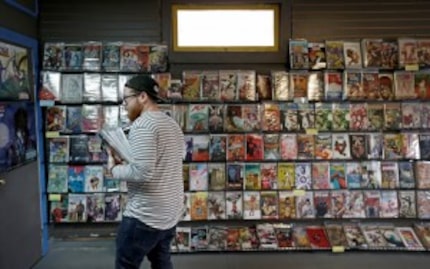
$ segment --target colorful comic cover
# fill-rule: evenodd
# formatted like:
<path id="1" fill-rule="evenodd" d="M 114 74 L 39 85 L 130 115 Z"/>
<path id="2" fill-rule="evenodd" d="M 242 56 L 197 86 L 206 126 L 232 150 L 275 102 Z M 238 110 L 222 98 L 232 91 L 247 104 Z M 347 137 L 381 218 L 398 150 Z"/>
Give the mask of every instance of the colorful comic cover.
<path id="1" fill-rule="evenodd" d="M 358 225 L 350 223 L 347 223 L 342 225 L 348 242 L 348 245 L 350 248 L 357 249 L 367 248 L 367 243 L 362 232 L 362 231 Z"/>
<path id="2" fill-rule="evenodd" d="M 341 247 L 346 248 L 348 247 L 348 243 L 343 228 L 341 224 L 333 223 L 327 223 L 329 224 L 325 224 L 325 229 L 331 246 L 336 247 Z"/>
<path id="3" fill-rule="evenodd" d="M 307 234 L 305 225 L 297 225 L 293 226 L 293 232 L 294 244 L 296 249 L 310 249 L 311 247 L 310 241 Z"/>
<path id="4" fill-rule="evenodd" d="M 236 135 L 230 134 L 229 136 L 228 134 L 227 147 L 227 160 L 232 161 L 240 161 L 245 160 L 245 149 L 246 151 L 245 136 L 243 135 Z"/>
<path id="5" fill-rule="evenodd" d="M 208 163 L 208 181 L 209 179 L 208 185 L 208 189 L 212 191 L 218 191 L 225 190 L 226 186 L 226 178 L 225 163 Z"/>
<path id="6" fill-rule="evenodd" d="M 226 209 L 227 219 L 242 219 L 243 215 L 243 193 L 240 191 L 228 191 L 230 192 L 226 192 Z"/>
<path id="7" fill-rule="evenodd" d="M 254 101 L 257 100 L 256 87 L 256 75 L 255 71 L 238 71 L 237 74 L 237 82 L 238 100 L 250 101 Z"/>
<path id="8" fill-rule="evenodd" d="M 120 60 L 121 54 L 120 52 L 121 42 L 108 42 L 103 44 L 102 49 L 102 66 L 103 70 L 108 71 L 118 71 L 120 68 Z"/>
<path id="9" fill-rule="evenodd" d="M 325 43 L 309 42 L 308 43 L 308 49 L 309 63 L 309 67 L 314 70 L 322 69 L 326 68 L 327 63 L 326 60 L 326 56 Z"/>
<path id="10" fill-rule="evenodd" d="M 297 159 L 298 155 L 297 136 L 296 134 L 281 134 L 280 137 L 279 148 L 280 146 L 280 155 L 282 160 L 293 160 Z"/>
<path id="11" fill-rule="evenodd" d="M 292 225 L 286 224 L 278 223 L 273 225 L 275 232 L 276 236 L 276 240 L 278 244 L 277 247 L 279 249 L 284 249 L 282 250 L 288 249 L 292 249 L 294 246 L 294 242 Z"/>
<path id="12" fill-rule="evenodd" d="M 384 151 L 384 159 L 389 160 L 393 160 L 402 159 L 404 155 L 403 152 L 403 138 L 401 134 L 390 134 L 386 133 L 383 137 L 384 137 L 383 147 Z"/>
<path id="13" fill-rule="evenodd" d="M 309 226 L 307 227 L 306 228 L 306 232 L 308 236 L 310 244 L 312 249 L 328 249 L 331 247 L 323 226 Z"/>
<path id="14" fill-rule="evenodd" d="M 398 200 L 399 206 L 398 204 L 399 216 L 401 218 L 415 218 L 417 217 L 416 204 L 416 193 L 413 191 L 399 191 L 398 194 Z"/>
<path id="15" fill-rule="evenodd" d="M 368 133 L 367 140 L 368 146 L 367 144 L 368 159 L 381 159 L 383 155 L 383 135 L 380 133 Z"/>
<path id="16" fill-rule="evenodd" d="M 260 203 L 261 215 L 261 219 L 278 219 L 278 193 L 275 191 L 262 191 L 260 194 Z"/>
<path id="17" fill-rule="evenodd" d="M 331 212 L 332 214 L 331 205 L 331 196 L 329 191 L 315 191 L 314 194 L 315 215 L 316 218 L 330 218 L 332 217 Z"/>
<path id="18" fill-rule="evenodd" d="M 332 104 L 330 103 L 315 103 L 315 128 L 319 130 L 320 131 L 327 131 L 332 129 Z"/>
<path id="19" fill-rule="evenodd" d="M 326 190 L 330 189 L 330 166 L 328 162 L 316 162 L 312 163 L 312 189 L 317 190 Z"/>
<path id="20" fill-rule="evenodd" d="M 244 180 L 244 164 L 242 163 L 227 163 L 226 167 L 227 177 L 226 186 L 227 190 L 243 190 Z"/>
<path id="21" fill-rule="evenodd" d="M 361 225 L 361 228 L 369 248 L 378 249 L 383 249 L 387 247 L 388 245 L 382 233 L 377 224 L 368 224 L 364 225 Z"/>
<path id="22" fill-rule="evenodd" d="M 349 138 L 349 135 L 345 133 L 333 133 L 332 136 L 332 143 L 333 159 L 350 159 L 351 157 L 351 150 Z"/>
<path id="23" fill-rule="evenodd" d="M 336 190 L 331 192 L 332 203 L 331 206 L 332 212 L 331 212 L 333 217 L 338 219 L 342 218 L 346 218 L 347 210 L 348 210 L 347 205 L 348 207 L 347 203 L 349 199 L 349 192 L 344 190 L 340 191 Z"/>
<path id="24" fill-rule="evenodd" d="M 352 42 L 344 42 L 343 45 L 343 51 L 345 64 L 345 68 L 348 69 L 361 69 L 362 67 L 362 55 L 361 51 L 360 42 L 356 42 L 350 41 Z"/>
<path id="25" fill-rule="evenodd" d="M 159 91 L 158 92 L 159 97 L 166 99 L 168 98 L 169 89 L 171 88 L 171 74 L 169 73 L 155 73 L 157 74 L 152 74 L 152 78 L 156 81 L 159 87 L 158 88 Z"/>
<path id="26" fill-rule="evenodd" d="M 394 100 L 395 98 L 394 79 L 394 75 L 391 73 L 379 73 L 378 77 L 379 83 L 379 100 Z"/>
<path id="27" fill-rule="evenodd" d="M 330 165 L 330 188 L 334 190 L 343 189 L 347 189 L 346 173 L 345 168 L 345 163 L 341 162 L 331 162 Z"/>
<path id="28" fill-rule="evenodd" d="M 209 109 L 209 105 L 205 104 L 190 104 L 188 108 L 187 119 L 187 123 L 188 127 L 187 130 L 192 132 L 199 131 L 206 131 L 209 129 L 208 127 Z"/>
<path id="29" fill-rule="evenodd" d="M 357 189 L 361 188 L 362 180 L 362 168 L 359 162 L 349 162 L 345 164 L 345 169 L 347 185 L 348 189 Z"/>
<path id="30" fill-rule="evenodd" d="M 85 166 L 79 165 L 80 166 L 71 165 L 73 166 L 68 166 L 68 188 L 69 192 L 78 193 L 84 192 L 85 188 Z"/>
<path id="31" fill-rule="evenodd" d="M 66 107 L 64 106 L 53 106 L 51 107 L 47 107 L 46 109 L 45 126 L 45 131 L 48 132 L 60 132 L 65 130 L 66 124 Z"/>
<path id="32" fill-rule="evenodd" d="M 289 44 L 290 68 L 293 69 L 308 69 L 309 67 L 308 46 L 307 40 L 302 39 L 299 39 L 295 40 L 289 40 Z"/>
<path id="33" fill-rule="evenodd" d="M 398 162 L 385 161 L 381 163 L 381 188 L 386 189 L 396 189 L 400 186 L 399 185 Z"/>
<path id="34" fill-rule="evenodd" d="M 326 41 L 325 45 L 326 51 L 327 65 L 327 69 L 344 69 L 345 67 L 345 61 L 343 53 L 343 41 Z"/>
<path id="35" fill-rule="evenodd" d="M 398 42 L 396 41 L 384 41 L 382 42 L 381 53 L 381 58 L 382 62 L 381 65 L 383 69 L 394 69 L 398 67 Z"/>
<path id="36" fill-rule="evenodd" d="M 430 72 L 427 70 L 422 70 L 424 71 L 419 71 L 414 73 L 415 81 L 415 92 L 417 96 L 421 99 L 429 100 L 430 98 Z"/>
<path id="37" fill-rule="evenodd" d="M 227 229 L 226 227 L 222 227 L 210 226 L 208 232 L 208 250 L 225 250 L 227 247 Z"/>
<path id="38" fill-rule="evenodd" d="M 377 100 L 382 99 L 380 95 L 379 75 L 378 72 L 374 71 L 366 71 L 362 73 L 363 89 L 363 93 L 365 94 L 365 98 L 368 100 Z"/>
<path id="39" fill-rule="evenodd" d="M 368 146 L 367 140 L 368 136 L 364 134 L 351 134 L 350 136 L 349 134 L 350 143 L 351 155 L 352 159 L 358 160 L 362 159 L 366 159 L 368 155 L 367 148 L 367 144 Z"/>
<path id="40" fill-rule="evenodd" d="M 69 194 L 68 199 L 68 222 L 86 222 L 87 220 L 87 208 L 86 195 L 80 194 Z"/>
<path id="41" fill-rule="evenodd" d="M 208 189 L 208 168 L 207 163 L 191 163 L 190 165 L 189 176 L 190 174 L 189 178 L 190 186 L 189 184 L 190 191 L 207 191 Z"/>
<path id="42" fill-rule="evenodd" d="M 101 67 L 102 57 L 102 43 L 100 42 L 96 42 L 92 41 L 94 42 L 84 42 L 82 45 L 83 54 L 83 58 L 82 69 L 85 70 L 95 71 L 99 71 Z"/>
<path id="43" fill-rule="evenodd" d="M 367 130 L 368 123 L 367 112 L 367 104 L 365 103 L 353 103 L 355 104 L 350 104 L 350 130 L 360 131 Z"/>
<path id="44" fill-rule="evenodd" d="M 225 110 L 224 115 L 224 131 L 229 132 L 237 132 L 244 131 L 244 118 L 242 114 L 243 112 L 243 105 L 230 104 L 224 106 Z"/>
<path id="45" fill-rule="evenodd" d="M 306 99 L 308 96 L 308 83 L 309 73 L 306 71 L 294 71 L 290 72 L 290 88 L 292 92 L 293 96 L 293 98 L 302 99 Z"/>
<path id="46" fill-rule="evenodd" d="M 402 120 L 402 129 L 414 129 L 421 128 L 420 114 L 420 104 L 417 102 L 402 102 L 401 106 Z"/>
<path id="47" fill-rule="evenodd" d="M 315 137 L 315 158 L 318 159 L 329 160 L 333 158 L 332 141 L 332 135 L 330 134 L 317 134 Z"/>
<path id="48" fill-rule="evenodd" d="M 244 208 L 243 217 L 245 219 L 261 219 L 262 217 L 262 211 L 260 208 L 260 192 L 254 191 L 246 191 L 248 192 L 244 192 L 243 204 Z"/>
<path id="49" fill-rule="evenodd" d="M 399 187 L 403 189 L 410 189 L 415 188 L 414 166 L 413 162 L 403 161 L 399 162 L 398 161 L 399 173 Z"/>
<path id="50" fill-rule="evenodd" d="M 42 71 L 40 75 L 41 76 L 42 84 L 38 96 L 40 100 L 46 100 L 59 101 L 61 98 L 60 94 L 61 92 L 61 78 L 62 74 L 60 72 L 48 71 Z"/>
<path id="51" fill-rule="evenodd" d="M 315 71 L 317 72 L 309 72 L 308 75 L 308 95 L 307 97 L 309 101 L 321 101 L 325 99 L 324 77 L 323 73 L 319 71 Z"/>
<path id="52" fill-rule="evenodd" d="M 279 211 L 279 219 L 292 219 L 296 218 L 296 217 L 295 197 L 292 191 L 279 191 L 278 205 Z"/>
<path id="53" fill-rule="evenodd" d="M 341 72 L 333 71 L 325 71 L 324 73 L 325 95 L 325 99 L 331 101 L 329 100 L 333 100 L 335 101 L 342 100 L 343 90 L 343 76 Z"/>
<path id="54" fill-rule="evenodd" d="M 298 111 L 298 104 L 296 103 L 283 103 L 278 106 L 280 107 L 281 119 L 282 129 L 286 131 L 295 131 L 299 130 Z"/>
<path id="55" fill-rule="evenodd" d="M 415 233 L 412 227 L 400 227 L 396 228 L 397 233 L 401 236 L 403 242 L 407 249 L 412 250 L 424 250 L 424 248 L 422 244 Z"/>
<path id="56" fill-rule="evenodd" d="M 360 191 L 349 191 L 348 193 L 346 205 L 346 211 L 344 215 L 345 218 L 364 218 L 366 217 L 364 204 L 364 196 L 362 192 Z"/>
<path id="57" fill-rule="evenodd" d="M 399 103 L 385 103 L 384 106 L 384 129 L 389 130 L 397 130 L 401 128 L 402 126 L 402 119 L 401 104 Z"/>
<path id="58" fill-rule="evenodd" d="M 278 189 L 281 190 L 290 190 L 294 188 L 295 186 L 295 167 L 294 163 L 290 163 L 280 162 L 278 164 L 278 173 L 277 171 L 278 177 Z"/>
<path id="59" fill-rule="evenodd" d="M 217 192 L 209 192 L 207 201 L 208 213 L 208 220 L 225 219 L 226 217 L 225 207 L 226 205 L 225 194 L 222 190 Z"/>
<path id="60" fill-rule="evenodd" d="M 402 144 L 403 148 L 402 150 L 404 158 L 409 159 L 420 159 L 419 135 L 418 133 L 417 133 L 403 133 L 402 136 L 403 140 Z"/>
<path id="61" fill-rule="evenodd" d="M 285 71 L 272 71 L 271 74 L 273 91 L 272 95 L 274 100 L 280 101 L 284 101 L 291 100 L 292 98 L 292 94 L 290 90 L 289 83 L 289 73 Z"/>
<path id="62" fill-rule="evenodd" d="M 263 138 L 264 142 L 264 159 L 267 160 L 279 160 L 280 158 L 279 141 L 280 139 L 279 134 L 264 134 Z"/>
<path id="63" fill-rule="evenodd" d="M 245 166 L 245 180 L 244 189 L 247 190 L 260 190 L 261 188 L 261 173 L 260 164 L 258 163 L 246 163 Z"/>
<path id="64" fill-rule="evenodd" d="M 220 96 L 219 85 L 219 75 L 218 71 L 203 71 L 201 74 L 201 91 L 200 95 L 203 101 L 204 100 L 219 100 Z"/>
<path id="65" fill-rule="evenodd" d="M 232 70 L 223 70 L 219 71 L 219 78 L 220 96 L 221 100 L 226 101 L 230 101 L 237 100 L 237 72 Z"/>
<path id="66" fill-rule="evenodd" d="M 182 74 L 182 97 L 183 99 L 188 101 L 199 100 L 200 98 L 201 75 L 201 71 L 184 71 Z"/>
<path id="67" fill-rule="evenodd" d="M 380 216 L 380 205 L 381 195 L 379 191 L 365 191 L 363 192 L 364 196 L 364 206 L 366 213 L 366 217 L 369 218 L 379 218 Z"/>
<path id="68" fill-rule="evenodd" d="M 271 78 L 269 75 L 261 74 L 257 74 L 257 81 L 256 88 L 258 100 L 262 101 L 263 100 L 272 100 L 272 87 L 271 82 L 272 84 Z"/>
<path id="69" fill-rule="evenodd" d="M 400 100 L 415 99 L 419 97 L 415 91 L 415 77 L 413 72 L 405 71 L 395 71 L 394 74 L 395 96 L 396 100 Z"/>
<path id="70" fill-rule="evenodd" d="M 262 106 L 263 113 L 262 122 L 262 127 L 263 131 L 280 131 L 281 129 L 280 114 L 280 108 L 278 104 L 272 103 L 263 103 Z"/>
<path id="71" fill-rule="evenodd" d="M 263 140 L 263 135 L 261 134 L 246 134 L 246 160 L 249 161 L 263 160 L 264 159 Z"/>
<path id="72" fill-rule="evenodd" d="M 210 140 L 208 135 L 193 135 L 193 144 L 192 161 L 208 161 L 209 159 L 209 144 Z"/>
<path id="73" fill-rule="evenodd" d="M 380 212 L 379 217 L 382 218 L 398 218 L 399 216 L 399 209 L 398 202 L 397 191 L 381 191 L 380 204 Z"/>
<path id="74" fill-rule="evenodd" d="M 103 194 L 97 193 L 99 194 L 95 194 L 87 195 L 87 221 L 90 222 L 103 222 L 105 219 L 105 201 L 104 194 Z"/>
<path id="75" fill-rule="evenodd" d="M 364 57 L 363 66 L 366 68 L 381 68 L 382 66 L 382 57 L 381 53 L 383 40 L 381 39 L 363 39 L 361 43 L 363 52 L 363 59 Z"/>
<path id="76" fill-rule="evenodd" d="M 315 155 L 315 137 L 314 135 L 302 134 L 298 134 L 297 137 L 297 159 L 304 160 L 309 160 L 314 159 Z"/>
<path id="77" fill-rule="evenodd" d="M 260 167 L 261 169 L 261 189 L 264 190 L 276 190 L 277 188 L 277 164 L 275 163 L 261 163 Z"/>
<path id="78" fill-rule="evenodd" d="M 190 212 L 191 220 L 207 220 L 208 214 L 207 206 L 208 202 L 208 193 L 206 192 L 193 192 L 195 193 L 191 193 L 191 210 Z"/>
<path id="79" fill-rule="evenodd" d="M 224 161 L 226 160 L 226 156 L 227 136 L 225 135 L 211 135 L 210 138 L 210 146 L 209 150 L 210 158 L 211 161 Z"/>
<path id="80" fill-rule="evenodd" d="M 65 165 L 58 165 L 50 164 L 48 170 L 48 179 L 47 192 L 50 193 L 67 193 L 68 191 L 68 174 L 67 169 L 69 168 Z"/>
<path id="81" fill-rule="evenodd" d="M 367 106 L 367 122 L 368 124 L 367 129 L 370 131 L 378 131 L 384 128 L 384 108 L 383 104 L 377 103 L 368 103 Z"/>
<path id="82" fill-rule="evenodd" d="M 417 51 L 417 43 L 416 39 L 406 38 L 399 38 L 398 41 L 399 49 L 398 47 L 399 57 L 399 68 L 404 68 L 407 66 L 413 65 L 417 65 L 419 64 Z"/>
<path id="83" fill-rule="evenodd" d="M 69 144 L 70 142 L 69 151 L 69 161 L 72 162 L 81 162 L 85 163 L 90 161 L 90 157 L 88 145 L 90 144 L 88 143 L 89 137 L 86 135 L 75 135 L 69 137 Z"/>
<path id="84" fill-rule="evenodd" d="M 425 247 L 428 249 L 430 249 L 430 227 L 429 223 L 425 223 L 423 222 L 421 223 L 415 223 L 414 226 L 416 232 L 424 246 Z"/>
<path id="85" fill-rule="evenodd" d="M 97 132 L 101 129 L 102 123 L 102 106 L 98 105 L 83 105 L 82 108 L 82 117 L 81 128 L 83 132 Z"/>
<path id="86" fill-rule="evenodd" d="M 335 131 L 344 131 L 349 130 L 350 116 L 350 110 L 349 103 L 333 103 L 332 115 L 333 119 L 332 128 Z"/>
<path id="87" fill-rule="evenodd" d="M 303 189 L 307 190 L 312 189 L 311 167 L 311 163 L 296 163 L 295 170 L 295 189 Z"/>
<path id="88" fill-rule="evenodd" d="M 369 161 L 367 162 L 363 162 L 361 163 L 362 169 L 362 188 L 369 189 L 379 189 L 381 186 L 382 182 L 381 169 L 380 170 L 381 165 L 379 161 Z"/>
<path id="89" fill-rule="evenodd" d="M 50 209 L 49 214 L 50 212 L 50 216 L 49 218 L 51 223 L 57 223 L 68 222 L 68 194 L 64 194 L 60 196 L 60 200 L 58 201 L 50 201 Z"/>
<path id="90" fill-rule="evenodd" d="M 392 248 L 397 250 L 400 249 L 404 249 L 404 243 L 403 243 L 401 238 L 397 231 L 395 226 L 391 224 L 382 224 L 378 227 L 386 242 L 388 248 Z"/>
<path id="91" fill-rule="evenodd" d="M 304 219 L 315 218 L 315 209 L 313 199 L 313 192 L 305 192 L 305 194 L 301 196 L 297 196 L 296 199 L 296 215 L 298 219 Z"/>
<path id="92" fill-rule="evenodd" d="M 423 219 L 430 219 L 430 192 L 428 191 L 417 191 L 417 204 L 418 218 Z"/>
<path id="93" fill-rule="evenodd" d="M 48 139 L 49 155 L 49 162 L 52 163 L 65 163 L 69 161 L 69 138 L 65 136 L 61 136 L 63 137 L 50 138 Z"/>
<path id="94" fill-rule="evenodd" d="M 61 69 L 64 70 L 82 70 L 83 58 L 82 44 L 78 43 L 74 44 L 75 43 L 66 43 L 68 44 L 64 44 L 63 57 Z"/>
<path id="95" fill-rule="evenodd" d="M 344 93 L 343 92 L 344 99 L 351 100 L 364 100 L 366 97 L 366 95 L 363 88 L 363 73 L 360 71 L 345 71 L 343 75 L 343 83 L 344 83 L 343 87 Z"/>
<path id="96" fill-rule="evenodd" d="M 260 109 L 259 105 L 253 104 L 242 105 L 243 130 L 247 132 L 260 131 L 261 129 Z"/>
<path id="97" fill-rule="evenodd" d="M 301 130 L 305 130 L 315 128 L 315 113 L 314 104 L 306 103 L 301 103 L 299 104 L 298 105 L 298 122 Z"/>
<path id="98" fill-rule="evenodd" d="M 152 73 L 165 72 L 167 71 L 168 67 L 168 46 L 166 45 L 161 44 L 157 44 L 155 45 L 150 45 L 149 48 L 149 69 Z"/>
<path id="99" fill-rule="evenodd" d="M 44 70 L 58 70 L 61 68 L 62 64 L 64 47 L 64 43 L 60 43 L 46 42 L 44 45 L 43 61 L 42 65 Z"/>
<path id="100" fill-rule="evenodd" d="M 415 175 L 417 184 L 416 185 L 418 189 L 426 189 L 430 188 L 430 162 L 426 161 L 419 161 L 415 162 Z"/>

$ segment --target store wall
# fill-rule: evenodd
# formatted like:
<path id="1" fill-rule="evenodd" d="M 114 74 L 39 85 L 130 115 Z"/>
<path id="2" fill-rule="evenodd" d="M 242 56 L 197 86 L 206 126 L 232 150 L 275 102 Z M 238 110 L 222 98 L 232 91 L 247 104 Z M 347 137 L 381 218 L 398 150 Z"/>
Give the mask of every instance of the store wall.
<path id="1" fill-rule="evenodd" d="M 13 268 L 20 269 L 29 268 L 42 256 L 42 241 L 39 180 L 37 162 L 33 162 L 16 169 L 4 175 L 0 175 L 0 178 L 5 180 L 6 184 L 0 187 L 0 268 Z M 37 39 L 37 18 L 23 12 L 1 0 L 0 3 L 0 27 L 31 38 Z M 0 35 L 0 40 L 5 40 L 7 37 Z"/>

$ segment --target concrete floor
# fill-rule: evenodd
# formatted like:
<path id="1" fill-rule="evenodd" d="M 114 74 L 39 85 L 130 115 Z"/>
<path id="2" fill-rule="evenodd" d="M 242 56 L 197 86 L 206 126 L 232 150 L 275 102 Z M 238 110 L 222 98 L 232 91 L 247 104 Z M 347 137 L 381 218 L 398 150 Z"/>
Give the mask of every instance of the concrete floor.
<path id="1" fill-rule="evenodd" d="M 260 269 L 270 267 L 270 269 L 300 268 L 311 269 L 349 269 L 378 268 L 401 269 L 408 268 L 420 269 L 429 268 L 430 262 L 430 252 L 407 253 L 403 252 L 350 252 L 335 254 L 328 251 L 318 252 L 259 252 L 237 253 L 212 253 L 174 254 L 173 261 L 176 269 Z M 32 269 L 105 269 L 114 268 L 114 242 L 112 238 L 103 240 L 79 241 L 51 241 L 49 253 L 35 265 Z M 149 265 L 146 260 L 140 268 L 149 269 Z"/>

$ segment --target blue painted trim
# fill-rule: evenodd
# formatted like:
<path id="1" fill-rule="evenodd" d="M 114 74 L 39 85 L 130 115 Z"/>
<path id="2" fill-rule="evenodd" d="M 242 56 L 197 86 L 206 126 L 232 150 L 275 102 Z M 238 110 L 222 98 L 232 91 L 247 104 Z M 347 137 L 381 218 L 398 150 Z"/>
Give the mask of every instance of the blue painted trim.
<path id="1" fill-rule="evenodd" d="M 33 77 L 34 79 L 33 86 L 35 110 L 37 143 L 39 176 L 40 200 L 41 221 L 42 235 L 42 255 L 45 256 L 48 250 L 48 220 L 46 186 L 44 159 L 44 139 L 42 131 L 43 124 L 42 115 L 42 111 L 38 99 L 39 74 L 38 69 L 39 64 L 38 53 L 38 44 L 37 40 L 4 28 L 0 27 L 0 40 L 24 47 L 31 51 L 32 61 Z"/>
<path id="2" fill-rule="evenodd" d="M 5 2 L 6 3 L 10 5 L 27 14 L 36 18 L 38 15 L 38 0 L 34 0 L 35 2 L 35 9 L 33 10 L 27 7 L 22 5 L 15 0 L 4 0 Z"/>

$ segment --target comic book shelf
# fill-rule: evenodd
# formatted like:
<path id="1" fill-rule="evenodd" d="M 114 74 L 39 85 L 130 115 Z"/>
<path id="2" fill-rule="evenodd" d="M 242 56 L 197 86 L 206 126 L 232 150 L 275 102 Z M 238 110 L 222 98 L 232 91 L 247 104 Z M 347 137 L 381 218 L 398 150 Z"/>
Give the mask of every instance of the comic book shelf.
<path id="1" fill-rule="evenodd" d="M 209 251 L 364 250 L 424 251 L 429 249 L 430 214 L 430 73 L 425 69 L 429 63 L 430 41 L 413 39 L 391 41 L 364 39 L 360 41 L 312 43 L 302 40 L 290 40 L 290 65 L 288 69 L 259 74 L 251 70 L 184 70 L 181 80 L 173 79 L 166 71 L 166 61 L 160 61 L 160 49 L 142 48 L 137 45 L 118 43 L 116 47 L 98 44 L 96 57 L 86 56 L 88 44 L 73 44 L 74 50 L 82 59 L 71 65 L 69 44 L 45 44 L 44 69 L 41 73 L 42 82 L 41 103 L 44 107 L 48 170 L 47 185 L 52 223 L 66 223 L 96 225 L 119 222 L 126 199 L 127 186 L 107 176 L 103 167 L 107 158 L 97 132 L 102 127 L 122 127 L 128 124 L 121 102 L 122 85 L 131 75 L 143 72 L 151 73 L 160 84 L 161 93 L 170 101 L 160 107 L 175 119 L 184 130 L 187 150 L 184 160 L 185 211 L 171 249 L 178 253 Z M 85 64 L 87 58 L 92 59 L 94 69 Z"/>

